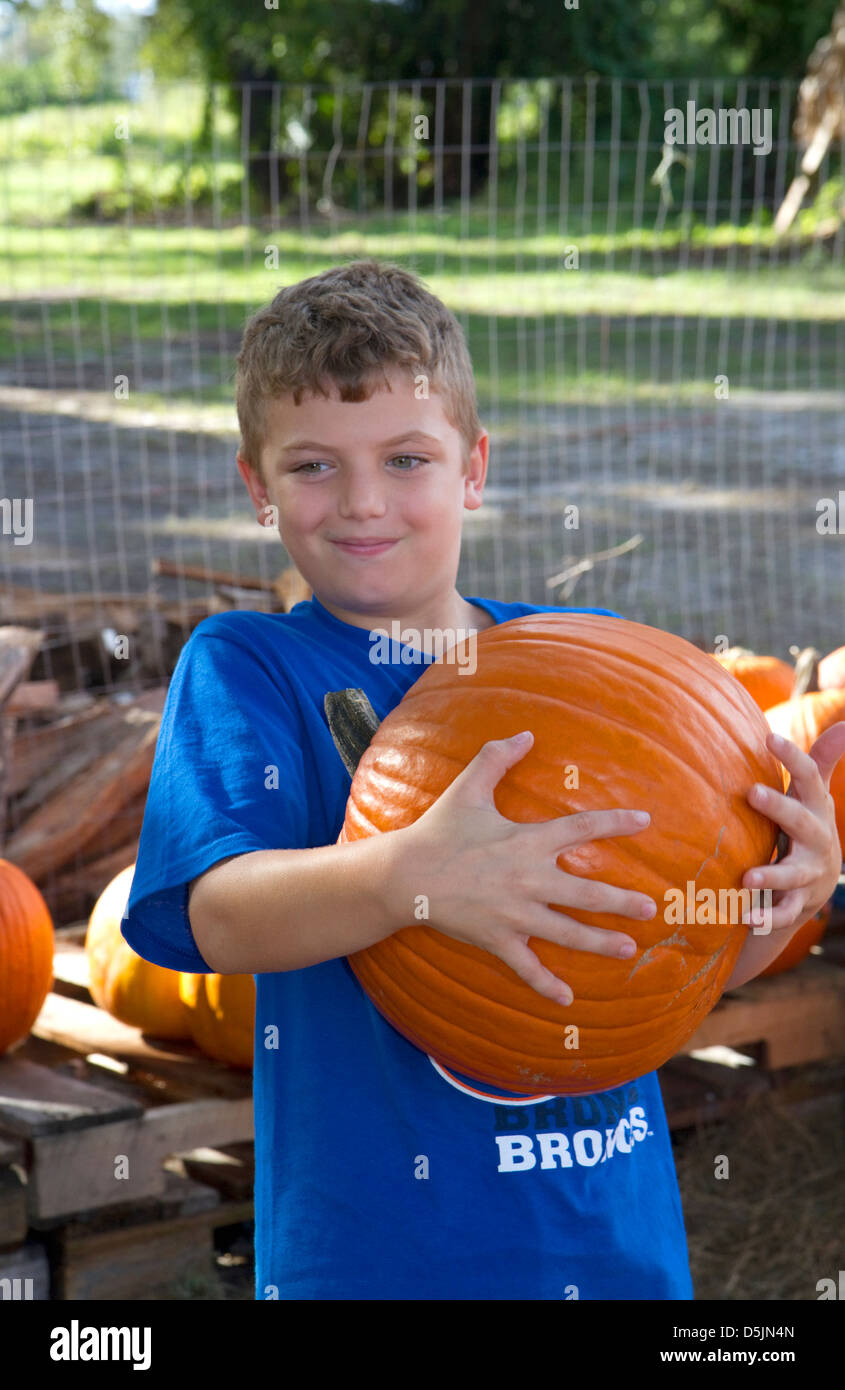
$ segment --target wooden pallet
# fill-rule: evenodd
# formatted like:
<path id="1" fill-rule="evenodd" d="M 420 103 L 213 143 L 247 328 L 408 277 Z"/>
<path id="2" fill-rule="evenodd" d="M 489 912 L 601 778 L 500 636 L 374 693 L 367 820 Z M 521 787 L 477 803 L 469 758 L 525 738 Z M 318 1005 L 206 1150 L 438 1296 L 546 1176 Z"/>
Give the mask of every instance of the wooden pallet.
<path id="1" fill-rule="evenodd" d="M 695 1054 L 714 1046 L 729 1047 L 756 1045 L 761 1049 L 760 1061 L 767 1069 L 777 1069 L 845 1056 L 845 937 L 838 932 L 823 940 L 817 954 L 810 954 L 796 969 L 768 978 L 757 978 L 724 996 L 681 1050 L 683 1055 Z"/>
<path id="2" fill-rule="evenodd" d="M 30 1276 L 34 1298 L 155 1298 L 177 1278 L 214 1271 L 211 1257 L 214 1229 L 252 1219 L 252 1167 L 238 1155 L 253 1148 L 252 1083 L 250 1074 L 204 1057 L 192 1044 L 146 1038 L 94 1006 L 87 991 L 84 954 L 76 932 L 57 932 L 54 986 L 26 1043 L 0 1059 L 0 1299 Z M 44 1260 L 50 1268 L 50 1294 L 44 1292 Z"/>

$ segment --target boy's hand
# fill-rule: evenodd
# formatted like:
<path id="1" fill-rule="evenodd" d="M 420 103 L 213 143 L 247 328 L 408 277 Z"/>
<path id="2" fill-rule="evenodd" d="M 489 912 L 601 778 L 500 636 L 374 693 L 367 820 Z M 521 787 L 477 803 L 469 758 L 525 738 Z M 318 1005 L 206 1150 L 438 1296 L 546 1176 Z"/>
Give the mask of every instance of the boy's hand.
<path id="1" fill-rule="evenodd" d="M 827 728 L 814 743 L 809 753 L 802 752 L 792 741 L 770 732 L 766 742 L 769 749 L 783 764 L 791 775 L 789 791 L 785 794 L 755 784 L 747 795 L 752 806 L 775 821 L 791 839 L 789 851 L 780 862 L 761 866 L 747 871 L 742 887 L 777 890 L 772 895 L 772 910 L 756 908 L 748 917 L 753 927 L 765 922 L 774 930 L 798 928 L 830 898 L 836 887 L 841 868 L 842 852 L 836 824 L 834 802 L 829 790 L 831 776 L 836 765 L 845 752 L 845 723 L 841 721 Z"/>
<path id="2" fill-rule="evenodd" d="M 640 823 L 637 811 L 617 809 L 578 813 L 535 824 L 514 823 L 499 815 L 492 793 L 506 771 L 524 757 L 534 742 L 531 733 L 486 743 L 465 769 L 416 822 L 399 833 L 415 844 L 403 875 L 404 888 L 413 895 L 428 893 L 431 925 L 448 936 L 492 952 L 541 995 L 567 1005 L 574 999 L 570 988 L 542 964 L 527 942 L 533 935 L 563 946 L 618 958 L 635 954 L 636 943 L 623 933 L 588 926 L 549 907 L 550 903 L 644 920 L 655 916 L 657 904 L 646 895 L 567 873 L 555 864 L 559 853 L 599 838 L 631 834 L 644 828 L 651 817 Z"/>

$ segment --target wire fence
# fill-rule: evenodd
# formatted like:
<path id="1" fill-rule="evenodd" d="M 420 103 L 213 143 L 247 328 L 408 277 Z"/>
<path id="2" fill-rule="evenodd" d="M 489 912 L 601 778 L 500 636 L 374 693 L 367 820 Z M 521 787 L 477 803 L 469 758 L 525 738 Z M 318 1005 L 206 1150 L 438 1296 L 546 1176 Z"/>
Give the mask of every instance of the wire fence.
<path id="1" fill-rule="evenodd" d="M 467 335 L 491 449 L 485 505 L 466 517 L 459 587 L 463 594 L 607 607 L 711 646 L 718 637 L 785 656 L 791 644 L 831 647 L 845 641 L 845 315 L 845 139 L 830 143 L 807 206 L 784 238 L 771 227 L 802 156 L 791 135 L 797 88 L 789 82 L 635 82 L 618 79 L 552 77 L 541 81 L 445 81 L 294 87 L 269 83 L 232 88 L 153 83 L 122 102 L 44 107 L 0 117 L 0 245 L 8 279 L 0 309 L 0 586 L 60 595 L 161 593 L 188 608 L 203 589 L 175 577 L 153 577 L 157 559 L 270 580 L 287 563 L 276 533 L 257 526 L 235 465 L 234 361 L 245 319 L 282 286 L 353 257 L 370 254 L 411 266 L 455 312 Z M 114 668 L 79 660 L 77 684 L 107 687 Z M 146 677 L 170 673 L 172 651 Z"/>

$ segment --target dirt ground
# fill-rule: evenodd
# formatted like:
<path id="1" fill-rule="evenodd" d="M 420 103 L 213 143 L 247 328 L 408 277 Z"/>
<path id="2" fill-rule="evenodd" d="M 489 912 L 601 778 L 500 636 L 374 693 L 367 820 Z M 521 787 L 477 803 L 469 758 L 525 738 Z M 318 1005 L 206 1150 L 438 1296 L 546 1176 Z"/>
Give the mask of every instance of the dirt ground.
<path id="1" fill-rule="evenodd" d="M 732 642 L 785 656 L 791 643 L 829 649 L 845 641 L 845 497 L 837 498 L 845 473 L 845 396 L 819 392 L 752 396 L 712 402 L 708 408 L 656 402 L 611 407 L 583 406 L 482 415 L 492 439 L 484 507 L 466 515 L 459 587 L 464 594 L 615 609 L 625 616 L 710 644 L 722 633 Z M 32 544 L 17 544 L 10 534 L 0 536 L 0 579 L 61 592 L 144 592 L 155 556 L 270 578 L 287 562 L 276 533 L 257 526 L 234 462 L 238 436 L 201 409 L 169 416 L 116 409 L 100 393 L 5 387 L 0 387 L 0 497 L 33 497 L 35 523 Z M 545 579 L 582 558 L 640 535 L 636 548 L 583 574 L 569 595 L 546 588 Z M 825 497 L 841 501 L 838 536 L 817 533 L 818 502 Z M 160 593 L 179 598 L 178 581 L 155 580 Z"/>

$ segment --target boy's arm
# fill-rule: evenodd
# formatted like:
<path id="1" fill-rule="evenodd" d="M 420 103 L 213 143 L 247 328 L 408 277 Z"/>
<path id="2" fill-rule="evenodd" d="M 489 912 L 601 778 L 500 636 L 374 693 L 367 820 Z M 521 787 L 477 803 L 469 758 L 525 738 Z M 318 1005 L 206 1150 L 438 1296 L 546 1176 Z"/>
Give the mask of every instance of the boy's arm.
<path id="1" fill-rule="evenodd" d="M 413 896 L 401 886 L 405 832 L 397 830 L 362 840 L 307 849 L 257 851 L 222 860 L 190 883 L 188 915 L 198 950 L 212 969 L 221 974 L 278 972 L 298 969 L 365 949 L 413 921 Z"/>

